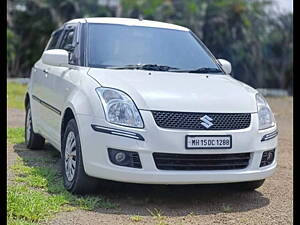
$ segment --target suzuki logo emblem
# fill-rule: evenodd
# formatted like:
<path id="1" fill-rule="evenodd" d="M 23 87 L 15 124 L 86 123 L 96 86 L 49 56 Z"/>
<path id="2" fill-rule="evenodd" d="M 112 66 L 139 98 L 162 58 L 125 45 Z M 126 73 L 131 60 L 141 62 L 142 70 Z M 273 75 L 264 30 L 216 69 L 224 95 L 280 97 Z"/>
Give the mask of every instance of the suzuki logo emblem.
<path id="1" fill-rule="evenodd" d="M 208 128 L 214 125 L 213 124 L 211 121 L 213 121 L 213 119 L 206 115 L 200 118 L 201 122 L 202 120 L 201 125 L 202 125 L 206 128 Z"/>

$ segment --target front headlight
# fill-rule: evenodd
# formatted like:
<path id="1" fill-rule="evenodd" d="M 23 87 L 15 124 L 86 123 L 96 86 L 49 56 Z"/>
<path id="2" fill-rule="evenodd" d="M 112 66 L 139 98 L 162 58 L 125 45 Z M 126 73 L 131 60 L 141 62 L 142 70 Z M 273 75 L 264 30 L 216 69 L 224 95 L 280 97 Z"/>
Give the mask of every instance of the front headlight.
<path id="1" fill-rule="evenodd" d="M 111 123 L 128 127 L 143 128 L 144 126 L 141 116 L 139 112 L 132 99 L 126 94 L 120 91 L 114 89 L 108 88 L 101 88 L 103 87 L 95 89 L 101 100 L 104 109 L 106 120 Z"/>
<path id="2" fill-rule="evenodd" d="M 261 94 L 257 93 L 256 96 L 257 109 L 258 113 L 259 123 L 259 130 L 266 129 L 271 127 L 275 125 L 275 120 L 272 111 L 264 97 Z"/>

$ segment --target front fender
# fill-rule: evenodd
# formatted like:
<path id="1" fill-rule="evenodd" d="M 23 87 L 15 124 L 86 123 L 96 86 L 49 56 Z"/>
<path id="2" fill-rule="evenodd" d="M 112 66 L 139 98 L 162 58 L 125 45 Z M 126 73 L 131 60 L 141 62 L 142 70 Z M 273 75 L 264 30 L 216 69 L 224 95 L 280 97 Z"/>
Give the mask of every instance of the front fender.
<path id="1" fill-rule="evenodd" d="M 93 120 L 105 119 L 105 116 L 101 102 L 95 90 L 97 87 L 101 86 L 93 80 L 86 77 L 84 78 L 77 87 L 73 89 L 66 99 L 62 112 L 62 116 L 60 129 L 61 130 L 64 117 L 67 109 L 71 109 L 75 118 L 78 128 L 79 134 L 81 139 L 81 143 L 83 143 L 85 135 L 82 128 L 86 125 L 86 117 L 92 123 Z M 83 161 L 86 157 L 86 151 L 82 146 L 82 153 Z"/>

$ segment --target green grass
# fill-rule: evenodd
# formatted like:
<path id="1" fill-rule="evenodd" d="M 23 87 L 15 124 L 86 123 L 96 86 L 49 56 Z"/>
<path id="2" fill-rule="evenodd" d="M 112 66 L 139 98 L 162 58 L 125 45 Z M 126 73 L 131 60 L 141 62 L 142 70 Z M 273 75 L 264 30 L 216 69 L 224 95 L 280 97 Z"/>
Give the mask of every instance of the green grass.
<path id="1" fill-rule="evenodd" d="M 7 192 L 7 202 L 8 224 L 22 225 L 26 225 L 38 223 L 45 221 L 58 212 L 80 209 L 87 210 L 93 210 L 97 208 L 115 208 L 118 206 L 101 196 L 76 196 L 71 194 L 64 188 L 61 175 L 55 167 L 55 164 L 59 158 L 58 159 L 58 154 L 49 154 L 49 157 L 26 157 L 18 158 L 17 162 L 10 168 L 14 173 L 14 184 L 9 186 Z M 8 142 L 14 144 L 23 142 L 24 138 L 23 139 L 24 132 L 21 132 L 20 128 L 11 128 L 7 130 L 8 136 Z"/>
<path id="2" fill-rule="evenodd" d="M 16 176 L 15 181 L 19 182 L 24 183 L 28 186 L 45 189 L 46 188 L 50 185 L 55 182 L 55 179 L 57 175 L 57 171 L 53 168 L 49 167 L 43 167 L 39 166 L 31 167 L 24 165 L 24 164 L 20 159 L 19 162 L 12 166 L 11 168 L 14 172 Z"/>
<path id="3" fill-rule="evenodd" d="M 7 128 L 7 139 L 8 143 L 13 144 L 19 144 L 24 142 L 24 128 Z"/>
<path id="4" fill-rule="evenodd" d="M 167 225 L 169 224 L 165 221 L 166 217 L 167 216 L 164 216 L 162 211 L 160 209 L 154 208 L 152 211 L 148 209 L 147 209 L 148 211 L 155 220 L 157 220 L 157 221 L 156 225 Z"/>
<path id="5" fill-rule="evenodd" d="M 142 221 L 143 218 L 142 217 L 138 215 L 133 215 L 135 216 L 131 216 L 130 219 L 131 221 L 136 222 Z"/>
<path id="6" fill-rule="evenodd" d="M 23 219 L 18 219 L 8 218 L 7 220 L 7 224 L 10 225 L 39 225 L 36 223 L 29 222 Z"/>
<path id="7" fill-rule="evenodd" d="M 156 219 L 160 221 L 165 219 L 165 216 L 163 216 L 163 213 L 160 209 L 154 208 L 152 212 L 151 210 L 147 209 L 148 211 L 151 215 L 152 216 Z"/>
<path id="8" fill-rule="evenodd" d="M 46 195 L 38 190 L 31 189 L 24 185 L 15 185 L 8 188 L 7 198 L 7 202 L 8 210 L 7 208 L 8 217 L 11 218 L 23 219 L 29 222 L 40 222 L 43 218 L 47 218 L 51 215 L 60 211 L 62 206 L 67 203 L 65 199 L 60 195 Z"/>
<path id="9" fill-rule="evenodd" d="M 159 222 L 155 224 L 157 225 L 169 225 L 167 222 L 163 221 L 159 221 Z"/>
<path id="10" fill-rule="evenodd" d="M 24 108 L 24 102 L 27 85 L 20 84 L 13 82 L 7 82 L 7 104 L 9 108 L 25 109 Z"/>
<path id="11" fill-rule="evenodd" d="M 187 215 L 192 217 L 195 216 L 195 213 L 193 212 L 191 212 Z"/>
<path id="12" fill-rule="evenodd" d="M 224 213 L 228 213 L 232 212 L 232 208 L 228 205 L 223 204 L 222 209 L 222 210 Z"/>

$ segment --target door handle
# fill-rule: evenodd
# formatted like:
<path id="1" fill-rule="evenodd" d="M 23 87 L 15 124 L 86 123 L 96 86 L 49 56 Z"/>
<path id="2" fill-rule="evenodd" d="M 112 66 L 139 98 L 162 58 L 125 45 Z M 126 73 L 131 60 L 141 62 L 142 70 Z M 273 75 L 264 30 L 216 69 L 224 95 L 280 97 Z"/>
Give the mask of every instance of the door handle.
<path id="1" fill-rule="evenodd" d="M 43 71 L 46 78 L 48 77 L 48 71 L 49 70 L 45 69 Z"/>

